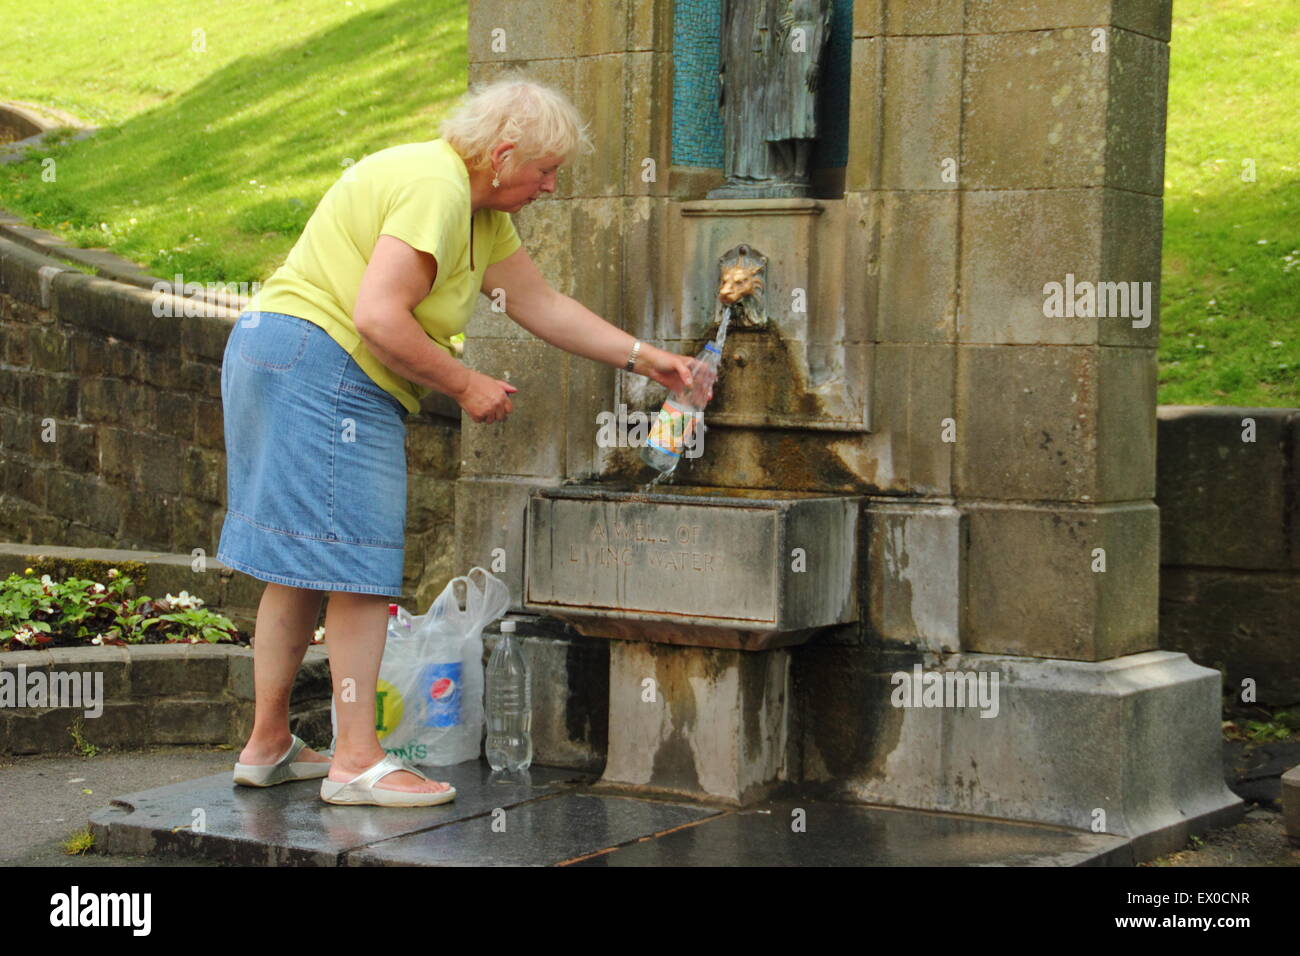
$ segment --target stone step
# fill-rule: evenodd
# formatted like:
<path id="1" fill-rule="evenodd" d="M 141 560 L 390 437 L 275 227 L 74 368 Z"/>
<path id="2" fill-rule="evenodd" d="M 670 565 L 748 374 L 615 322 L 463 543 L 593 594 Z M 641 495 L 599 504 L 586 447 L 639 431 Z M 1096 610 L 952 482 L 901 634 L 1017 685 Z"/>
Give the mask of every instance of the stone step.
<path id="1" fill-rule="evenodd" d="M 67 753 L 76 738 L 97 748 L 134 748 L 163 744 L 224 744 L 243 747 L 253 724 L 255 691 L 252 648 L 243 645 L 170 643 L 67 647 L 0 653 L 0 755 Z M 328 741 L 332 734 L 330 718 L 331 684 L 326 646 L 309 646 L 291 691 L 290 729 L 311 742 Z"/>

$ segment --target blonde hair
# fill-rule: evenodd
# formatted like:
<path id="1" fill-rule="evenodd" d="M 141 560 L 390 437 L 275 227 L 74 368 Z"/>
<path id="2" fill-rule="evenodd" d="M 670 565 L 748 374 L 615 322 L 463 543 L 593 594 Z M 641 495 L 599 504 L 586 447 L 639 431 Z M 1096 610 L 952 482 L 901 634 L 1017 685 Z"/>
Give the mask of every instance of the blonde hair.
<path id="1" fill-rule="evenodd" d="M 522 72 L 513 71 L 492 81 L 473 86 L 440 125 L 440 135 L 461 155 L 470 169 L 482 169 L 490 166 L 490 153 L 501 141 L 518 144 L 507 160 L 517 166 L 545 156 L 559 156 L 562 162 L 569 162 L 579 151 L 589 152 L 594 148 L 576 109 L 564 94 L 552 88 L 529 80 Z"/>

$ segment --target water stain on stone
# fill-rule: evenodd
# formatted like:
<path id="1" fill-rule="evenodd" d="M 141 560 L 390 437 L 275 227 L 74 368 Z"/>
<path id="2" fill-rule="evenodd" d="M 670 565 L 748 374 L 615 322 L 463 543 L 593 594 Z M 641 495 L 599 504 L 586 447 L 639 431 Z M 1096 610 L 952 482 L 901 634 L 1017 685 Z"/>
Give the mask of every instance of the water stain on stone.
<path id="1" fill-rule="evenodd" d="M 657 786 L 697 791 L 702 790 L 690 737 L 698 722 L 695 693 L 689 678 L 702 675 L 692 666 L 697 660 L 697 652 L 684 650 L 670 645 L 647 644 L 645 649 L 654 663 L 656 687 L 660 702 L 669 708 L 672 730 L 658 745 L 652 769 L 652 779 Z M 711 681 L 716 682 L 717 665 L 709 660 L 715 654 L 709 649 L 696 649 L 705 656 L 704 677 L 714 671 Z"/>
<path id="2" fill-rule="evenodd" d="M 782 664 L 784 651 L 773 651 L 768 654 L 753 659 L 748 655 L 740 660 L 741 711 L 744 734 L 745 756 L 752 759 L 763 758 L 765 749 L 766 706 L 769 676 L 774 681 L 779 680 L 784 671 Z M 785 693 L 783 683 L 774 694 L 773 703 L 779 714 L 785 703 Z"/>
<path id="3" fill-rule="evenodd" d="M 795 702 L 808 740 L 821 755 L 826 774 L 838 781 L 884 775 L 885 762 L 898 745 L 901 733 L 902 712 L 890 705 L 888 676 L 877 673 L 876 653 L 868 647 L 823 646 L 801 648 L 792 659 Z"/>
<path id="4" fill-rule="evenodd" d="M 609 674 L 609 642 L 576 637 L 568 643 L 565 650 L 565 671 L 567 679 L 567 689 L 564 714 L 566 736 L 569 741 L 585 743 L 594 754 L 608 754 Z"/>

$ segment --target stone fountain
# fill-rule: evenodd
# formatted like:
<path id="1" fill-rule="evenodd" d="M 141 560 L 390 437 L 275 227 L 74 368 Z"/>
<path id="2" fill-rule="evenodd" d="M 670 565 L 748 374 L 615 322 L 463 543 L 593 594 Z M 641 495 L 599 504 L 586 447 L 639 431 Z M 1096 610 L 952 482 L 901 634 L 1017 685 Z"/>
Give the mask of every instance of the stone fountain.
<path id="1" fill-rule="evenodd" d="M 617 408 L 654 412 L 665 395 L 654 383 L 560 352 L 484 307 L 469 328 L 467 361 L 520 387 L 505 426 L 463 426 L 457 502 L 457 566 L 487 566 L 511 584 L 515 613 L 536 616 L 537 701 L 555 701 L 537 763 L 601 768 L 606 787 L 746 805 L 781 787 L 829 799 L 1047 823 L 1125 836 L 1145 858 L 1241 812 L 1219 771 L 1219 674 L 1158 646 L 1158 515 L 1154 504 L 1156 324 L 1114 316 L 1064 320 L 1045 314 L 1043 286 L 1066 277 L 1158 282 L 1170 3 L 1147 0 L 1079 14 L 1062 5 L 877 2 L 762 4 L 701 0 L 594 6 L 576 32 L 564 2 L 470 2 L 471 79 L 513 62 L 569 92 L 610 162 L 576 163 L 554 199 L 517 215 L 521 235 L 553 285 L 659 347 L 690 354 L 715 333 L 721 280 L 739 266 L 764 280 L 733 308 L 703 452 L 650 492 L 636 449 L 597 443 L 597 417 Z M 608 645 L 608 693 L 572 670 L 594 637 Z M 997 691 L 984 708 L 952 698 L 954 687 Z M 505 54 L 485 41 L 498 23 L 513 23 Z M 591 730 L 591 710 L 608 710 L 608 740 Z"/>

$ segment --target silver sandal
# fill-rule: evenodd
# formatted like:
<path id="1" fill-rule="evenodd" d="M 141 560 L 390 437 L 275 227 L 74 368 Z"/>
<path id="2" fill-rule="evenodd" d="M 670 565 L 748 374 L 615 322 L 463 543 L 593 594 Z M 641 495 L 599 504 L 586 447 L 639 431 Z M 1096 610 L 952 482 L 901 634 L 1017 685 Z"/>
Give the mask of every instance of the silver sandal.
<path id="1" fill-rule="evenodd" d="M 232 778 L 234 783 L 246 786 L 265 787 L 295 780 L 314 779 L 326 776 L 331 765 L 329 761 L 306 761 L 294 762 L 294 758 L 306 747 L 305 742 L 295 735 L 291 735 L 292 741 L 290 748 L 274 765 L 249 765 L 236 762 Z"/>
<path id="2" fill-rule="evenodd" d="M 322 781 L 320 796 L 325 802 L 338 805 L 371 805 L 389 807 L 418 807 L 438 805 L 452 801 L 456 795 L 456 789 L 448 783 L 448 790 L 436 793 L 399 791 L 375 788 L 378 781 L 392 772 L 406 770 L 426 780 L 431 779 L 414 767 L 407 765 L 393 755 L 387 756 L 348 782 L 339 782 L 326 779 Z"/>

